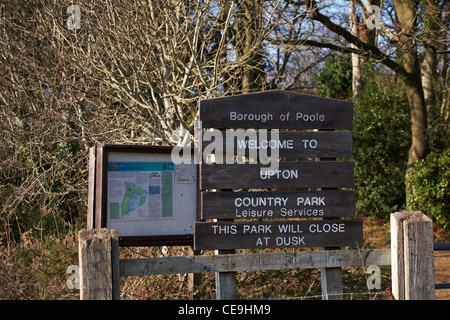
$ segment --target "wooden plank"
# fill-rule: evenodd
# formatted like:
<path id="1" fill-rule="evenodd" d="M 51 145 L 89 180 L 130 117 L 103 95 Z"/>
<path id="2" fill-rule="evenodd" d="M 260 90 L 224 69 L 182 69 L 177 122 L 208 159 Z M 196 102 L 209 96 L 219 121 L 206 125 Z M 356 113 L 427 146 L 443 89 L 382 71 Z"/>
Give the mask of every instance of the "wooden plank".
<path id="1" fill-rule="evenodd" d="M 103 144 L 98 144 L 96 147 L 96 151 L 95 188 L 95 207 L 93 224 L 93 228 L 101 228 L 107 226 L 103 222 L 104 218 L 103 217 L 106 213 L 105 201 L 104 198 L 106 198 L 106 176 L 104 170 L 103 171 L 105 159 L 104 160 Z"/>
<path id="2" fill-rule="evenodd" d="M 188 284 L 189 292 L 190 296 L 189 299 L 194 300 L 198 299 L 200 297 L 198 287 L 201 285 L 202 281 L 202 274 L 200 273 L 188 273 Z M 203 253 L 200 251 L 194 250 L 190 245 L 188 248 L 188 254 L 191 256 L 200 255 Z"/>
<path id="3" fill-rule="evenodd" d="M 349 102 L 306 95 L 285 91 L 276 90 L 214 99 L 200 101 L 200 118 L 203 128 L 227 128 L 280 129 L 352 129 L 353 119 L 353 104 Z"/>
<path id="4" fill-rule="evenodd" d="M 276 221 L 222 222 L 197 222 L 194 226 L 194 246 L 195 250 L 238 249 L 253 249 L 276 248 L 301 247 L 359 246 L 363 245 L 362 221 L 345 220 L 327 221 L 309 221 Z"/>
<path id="5" fill-rule="evenodd" d="M 232 272 L 216 272 L 216 300 L 225 300 L 236 299 L 237 291 L 237 285 L 236 272 L 230 271 Z"/>
<path id="6" fill-rule="evenodd" d="M 79 246 L 80 285 L 80 300 L 111 300 L 113 296 L 111 249 L 111 234 L 109 229 L 104 228 L 102 229 L 84 229 L 78 232 Z"/>
<path id="7" fill-rule="evenodd" d="M 405 291 L 405 300 L 435 300 L 434 266 L 433 245 L 433 225 L 432 220 L 421 212 L 416 212 L 409 212 L 409 216 L 403 221 L 404 239 Z"/>
<path id="8" fill-rule="evenodd" d="M 322 191 L 272 191 L 250 192 L 201 192 L 201 219 L 243 219 L 266 218 L 295 218 L 328 217 L 350 217 L 355 215 L 355 192 L 347 190 L 345 191 L 326 190 Z"/>
<path id="9" fill-rule="evenodd" d="M 130 259 L 120 259 L 120 276 L 141 276 L 165 274 L 223 272 L 275 270 L 318 268 L 347 267 L 358 266 L 381 265 L 391 265 L 390 249 L 363 249 L 357 250 L 317 251 L 281 252 L 267 253 L 234 254 L 230 255 L 211 255 L 189 256 L 165 257 Z"/>
<path id="10" fill-rule="evenodd" d="M 404 249 L 403 245 L 404 241 L 403 226 L 403 221 L 406 216 L 401 212 L 397 212 L 390 215 L 391 241 L 391 258 L 392 264 L 391 268 L 392 278 L 392 292 L 396 300 L 405 300 L 404 265 Z"/>
<path id="11" fill-rule="evenodd" d="M 120 262 L 119 253 L 119 233 L 117 229 L 110 229 L 111 237 L 111 251 L 112 273 L 112 300 L 120 300 L 120 275 L 119 260 Z"/>
<path id="12" fill-rule="evenodd" d="M 321 268 L 321 282 L 322 296 L 322 300 L 342 300 L 343 287 L 342 272 L 342 268 L 338 267 L 329 267 L 325 268 Z"/>
<path id="13" fill-rule="evenodd" d="M 261 158 L 274 157 L 278 152 L 278 157 L 283 158 L 312 158 L 317 157 L 326 158 L 353 157 L 352 142 L 352 132 L 348 131 L 311 132 L 293 131 L 269 131 L 241 130 L 237 130 L 232 130 L 209 132 L 203 133 L 202 142 L 202 150 L 214 151 L 216 158 L 226 153 L 231 154 L 230 159 L 232 159 L 232 155 L 248 155 Z M 223 140 L 216 141 L 218 136 Z M 228 162 L 227 158 L 223 163 Z"/>
<path id="14" fill-rule="evenodd" d="M 217 164 L 206 164 L 204 163 L 200 165 L 200 187 L 202 190 L 209 189 L 229 189 L 252 188 L 313 188 L 326 187 L 330 188 L 347 187 L 354 187 L 353 161 L 329 161 L 327 162 L 279 162 L 276 170 L 267 170 L 268 165 L 257 164 L 245 165 Z"/>
<path id="15" fill-rule="evenodd" d="M 87 229 L 90 229 L 94 228 L 95 206 L 95 192 L 96 186 L 95 182 L 96 176 L 96 147 L 94 146 L 89 149 L 89 162 L 88 166 L 89 170 L 88 177 L 88 201 L 87 224 Z"/>

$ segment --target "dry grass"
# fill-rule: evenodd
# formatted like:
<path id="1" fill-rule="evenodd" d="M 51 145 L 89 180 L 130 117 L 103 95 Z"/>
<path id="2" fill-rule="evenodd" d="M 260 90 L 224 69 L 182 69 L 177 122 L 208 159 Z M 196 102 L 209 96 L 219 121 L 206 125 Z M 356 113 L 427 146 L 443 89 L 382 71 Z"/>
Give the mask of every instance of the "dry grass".
<path id="1" fill-rule="evenodd" d="M 66 284 L 67 278 L 66 271 L 69 265 L 77 265 L 78 261 L 76 236 L 73 232 L 60 239 L 52 237 L 41 238 L 39 235 L 35 235 L 31 230 L 22 234 L 22 238 L 20 243 L 9 247 L 5 246 L 0 239 L 0 299 L 21 299 L 32 300 L 46 299 L 50 300 L 59 299 L 79 299 L 79 293 L 68 289 Z"/>
<path id="2" fill-rule="evenodd" d="M 79 290 L 68 290 L 66 281 L 71 274 L 65 274 L 69 265 L 78 265 L 78 242 L 76 232 L 69 232 L 64 238 L 46 237 L 30 231 L 23 233 L 19 244 L 8 247 L 0 236 L 0 299 L 79 299 Z M 237 272 L 237 296 L 244 299 L 320 299 L 321 290 L 320 269 L 305 269 L 303 270 L 270 270 L 255 272 Z M 200 284 L 192 292 L 188 284 L 188 275 L 184 274 L 137 277 L 125 277 L 121 279 L 121 299 L 130 300 L 215 299 L 215 273 L 204 273 Z M 367 278 L 366 267 L 343 268 L 344 299 L 389 299 L 387 291 L 391 284 L 389 265 L 381 268 L 381 290 L 368 291 L 366 284 Z M 121 258 L 132 258 L 185 255 L 190 254 L 187 247 L 129 247 L 120 249 Z M 389 247 L 389 224 L 375 221 L 364 222 L 365 247 Z M 435 241 L 448 241 L 448 236 L 439 228 L 435 228 Z M 447 274 L 447 280 L 450 273 L 446 268 L 438 270 L 440 279 Z M 251 250 L 240 250 L 240 254 Z"/>

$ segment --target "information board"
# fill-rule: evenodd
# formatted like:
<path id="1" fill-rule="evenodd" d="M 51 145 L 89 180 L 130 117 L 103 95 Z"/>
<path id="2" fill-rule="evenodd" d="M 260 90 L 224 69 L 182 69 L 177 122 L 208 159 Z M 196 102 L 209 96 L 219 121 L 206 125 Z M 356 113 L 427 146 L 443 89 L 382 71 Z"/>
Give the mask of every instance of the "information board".
<path id="1" fill-rule="evenodd" d="M 352 157 L 352 141 L 353 103 L 277 90 L 200 101 L 200 121 L 205 134 L 201 144 L 203 152 L 215 151 L 213 158 L 217 162 L 200 164 L 201 216 L 202 220 L 213 219 L 221 221 L 195 222 L 194 239 L 194 248 L 199 250 L 285 248 L 290 247 L 333 247 L 362 245 L 362 221 L 336 219 L 340 217 L 351 217 L 355 215 L 355 192 L 347 188 L 354 188 L 354 165 L 347 159 Z M 229 153 L 231 149 L 236 155 L 226 157 L 226 164 L 219 152 Z M 250 219 L 264 219 L 264 221 L 244 221 Z M 238 162 L 247 156 L 247 162 Z M 229 163 L 229 159 L 236 159 L 235 163 Z M 219 146 L 221 141 L 228 145 Z M 269 155 L 271 162 L 266 163 Z M 275 149 L 277 158 L 272 153 Z"/>
<path id="2" fill-rule="evenodd" d="M 174 164 L 171 159 L 171 147 L 159 147 L 128 145 L 99 145 L 96 149 L 95 209 L 92 214 L 93 220 L 92 224 L 96 227 L 105 227 L 119 230 L 120 245 L 155 245 L 159 244 L 170 245 L 192 244 L 193 232 L 193 225 L 197 218 L 197 166 L 193 164 Z"/>

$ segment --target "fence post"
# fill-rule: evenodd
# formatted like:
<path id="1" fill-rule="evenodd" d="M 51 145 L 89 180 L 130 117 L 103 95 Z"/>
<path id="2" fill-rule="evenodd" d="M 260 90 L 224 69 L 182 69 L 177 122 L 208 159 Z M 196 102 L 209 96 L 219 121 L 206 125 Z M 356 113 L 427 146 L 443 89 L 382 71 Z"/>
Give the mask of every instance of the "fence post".
<path id="1" fill-rule="evenodd" d="M 111 300 L 118 297 L 116 292 L 113 296 L 113 273 L 117 274 L 112 265 L 116 263 L 112 251 L 117 234 L 114 229 L 112 232 L 106 228 L 100 229 L 86 229 L 80 230 L 78 234 L 79 242 L 79 255 L 80 277 L 80 300 Z"/>
<path id="2" fill-rule="evenodd" d="M 216 272 L 216 300 L 228 300 L 235 299 L 237 291 L 236 280 L 236 272 Z M 216 250 L 216 254 L 234 254 L 236 250 Z"/>
<path id="3" fill-rule="evenodd" d="M 320 268 L 321 276 L 322 300 L 342 300 L 343 286 L 342 268 Z M 329 250 L 341 250 L 341 247 L 327 247 L 322 249 L 326 251 Z"/>
<path id="4" fill-rule="evenodd" d="M 399 300 L 432 300 L 435 298 L 434 285 L 434 270 L 433 243 L 432 220 L 419 211 L 414 212 L 398 212 L 391 214 L 391 252 L 392 274 L 392 290 L 395 298 Z"/>

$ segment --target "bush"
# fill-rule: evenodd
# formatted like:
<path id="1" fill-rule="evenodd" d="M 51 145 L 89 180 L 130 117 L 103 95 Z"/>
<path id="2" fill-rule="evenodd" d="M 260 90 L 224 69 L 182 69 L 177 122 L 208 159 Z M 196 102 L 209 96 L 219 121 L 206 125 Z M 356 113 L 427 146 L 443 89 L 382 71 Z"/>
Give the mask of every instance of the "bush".
<path id="1" fill-rule="evenodd" d="M 350 55 L 343 55 L 335 54 L 325 59 L 325 67 L 321 70 L 319 74 L 312 74 L 313 79 L 317 84 L 318 91 L 320 96 L 344 100 L 352 98 L 352 67 Z"/>
<path id="2" fill-rule="evenodd" d="M 411 187 L 411 193 L 408 199 L 407 205 L 410 210 L 419 210 L 427 214 L 432 216 L 437 223 L 443 226 L 446 231 L 450 230 L 450 148 L 442 152 L 432 152 L 423 160 L 419 161 L 411 172 L 406 178 Z"/>
<path id="3" fill-rule="evenodd" d="M 356 205 L 357 214 L 369 217 L 388 219 L 390 213 L 403 209 L 406 200 L 405 191 L 405 175 L 411 138 L 410 119 L 410 110 L 406 99 L 404 86 L 397 83 L 392 74 L 379 69 L 367 62 L 364 74 L 364 85 L 359 98 L 355 101 L 354 109 L 353 148 L 354 149 Z M 324 67 L 319 74 L 313 76 L 318 85 L 320 95 L 337 99 L 351 99 L 351 85 L 352 77 L 350 56 L 340 56 L 336 55 L 327 59 Z"/>
<path id="4" fill-rule="evenodd" d="M 405 175 L 411 138 L 409 107 L 405 98 L 403 86 L 397 85 L 389 75 L 377 74 L 373 71 L 367 70 L 365 78 L 366 82 L 360 97 L 354 106 L 354 127 L 353 134 L 354 140 L 355 186 L 357 202 L 356 207 L 358 214 L 370 217 L 387 219 L 390 213 L 403 209 L 406 200 L 405 187 Z"/>

